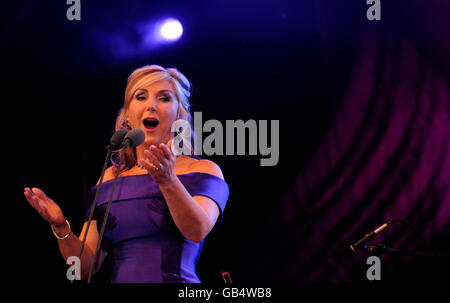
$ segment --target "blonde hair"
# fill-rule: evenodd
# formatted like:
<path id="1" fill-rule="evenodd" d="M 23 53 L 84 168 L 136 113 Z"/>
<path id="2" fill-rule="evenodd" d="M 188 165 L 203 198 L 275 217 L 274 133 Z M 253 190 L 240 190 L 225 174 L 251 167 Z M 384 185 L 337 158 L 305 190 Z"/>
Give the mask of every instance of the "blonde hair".
<path id="1" fill-rule="evenodd" d="M 173 85 L 176 99 L 178 102 L 178 110 L 177 119 L 187 120 L 192 127 L 192 116 L 190 112 L 190 103 L 189 99 L 191 94 L 192 86 L 188 79 L 179 71 L 175 68 L 167 68 L 157 65 L 145 65 L 133 71 L 128 78 L 123 107 L 119 111 L 119 113 L 116 119 L 115 129 L 116 131 L 122 128 L 131 129 L 127 122 L 128 111 L 134 95 L 137 89 L 147 86 L 158 81 L 165 80 L 169 81 Z M 125 171 L 132 168 L 136 163 L 136 152 L 135 148 L 129 148 L 125 151 L 124 164 L 121 170 Z"/>

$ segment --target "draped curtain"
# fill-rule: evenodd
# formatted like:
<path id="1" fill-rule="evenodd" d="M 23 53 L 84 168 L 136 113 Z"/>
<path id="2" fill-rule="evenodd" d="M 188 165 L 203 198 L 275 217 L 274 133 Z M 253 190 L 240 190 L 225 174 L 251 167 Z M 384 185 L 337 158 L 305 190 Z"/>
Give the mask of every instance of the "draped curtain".
<path id="1" fill-rule="evenodd" d="M 426 60 L 408 40 L 376 35 L 367 39 L 361 45 L 353 72 L 333 123 L 317 150 L 299 174 L 294 185 L 281 200 L 282 234 L 287 236 L 279 243 L 280 250 L 285 251 L 275 281 L 324 281 L 339 282 L 365 279 L 365 261 L 368 255 L 362 252 L 354 254 L 349 250 L 349 245 L 380 225 L 392 219 L 409 220 L 410 226 L 393 225 L 371 243 L 381 243 L 402 249 L 418 249 L 450 252 L 450 107 L 449 90 L 446 82 L 429 64 Z M 390 261 L 395 257 L 382 255 L 382 264 L 388 264 L 384 271 L 387 275 L 403 269 Z M 394 258 L 400 264 L 414 264 L 414 258 Z"/>

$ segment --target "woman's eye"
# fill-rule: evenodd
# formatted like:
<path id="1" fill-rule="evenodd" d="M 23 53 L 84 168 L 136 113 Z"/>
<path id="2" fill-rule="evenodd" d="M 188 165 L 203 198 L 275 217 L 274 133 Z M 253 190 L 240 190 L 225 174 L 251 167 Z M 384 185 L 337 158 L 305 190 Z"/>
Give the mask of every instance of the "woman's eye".
<path id="1" fill-rule="evenodd" d="M 137 94 L 136 99 L 140 101 L 146 100 L 146 97 L 143 95 L 138 95 Z"/>
<path id="2" fill-rule="evenodd" d="M 170 101 L 170 97 L 168 96 L 163 96 L 159 99 L 161 100 L 165 102 L 166 102 Z"/>

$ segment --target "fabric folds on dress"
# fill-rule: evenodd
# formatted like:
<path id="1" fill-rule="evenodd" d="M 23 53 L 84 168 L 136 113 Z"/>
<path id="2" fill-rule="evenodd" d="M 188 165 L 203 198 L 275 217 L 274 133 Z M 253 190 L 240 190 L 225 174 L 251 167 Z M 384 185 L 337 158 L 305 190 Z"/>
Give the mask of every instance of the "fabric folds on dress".
<path id="1" fill-rule="evenodd" d="M 177 228 L 169 212 L 167 205 L 157 183 L 148 175 L 136 175 L 118 178 L 101 246 L 108 256 L 105 261 L 108 267 L 109 275 L 109 282 L 118 283 L 146 283 L 179 282 L 196 283 L 200 282 L 196 271 L 196 267 L 204 242 L 196 243 L 185 238 Z M 177 176 L 181 182 L 192 196 L 199 195 L 210 198 L 218 205 L 220 212 L 218 224 L 222 223 L 222 216 L 229 194 L 229 188 L 225 181 L 218 177 L 210 174 L 196 172 Z M 94 218 L 97 222 L 97 228 L 100 230 L 111 192 L 113 179 L 102 184 L 98 197 L 94 214 Z M 91 188 L 89 206 L 85 213 L 85 221 L 87 221 L 97 187 Z"/>

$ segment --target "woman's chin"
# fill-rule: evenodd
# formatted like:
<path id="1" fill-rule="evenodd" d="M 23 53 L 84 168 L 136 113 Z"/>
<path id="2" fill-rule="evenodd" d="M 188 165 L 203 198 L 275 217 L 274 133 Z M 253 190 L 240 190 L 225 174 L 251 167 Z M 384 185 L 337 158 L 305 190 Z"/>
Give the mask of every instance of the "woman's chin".
<path id="1" fill-rule="evenodd" d="M 153 136 L 149 136 L 147 135 L 144 141 L 144 144 L 147 146 L 154 145 L 158 145 L 160 142 L 160 138 L 156 138 Z"/>
<path id="2" fill-rule="evenodd" d="M 161 137 L 161 136 L 154 133 L 146 133 L 146 135 L 145 140 L 143 144 L 147 146 L 155 145 L 157 146 L 162 143 L 167 143 L 172 138 L 165 136 Z"/>
<path id="3" fill-rule="evenodd" d="M 164 138 L 156 137 L 150 136 L 152 137 L 146 136 L 146 138 L 143 144 L 145 144 L 147 146 L 155 145 L 156 146 L 160 146 L 158 145 L 162 143 L 166 143 L 170 140 L 165 140 Z"/>

